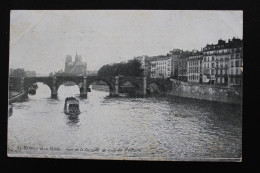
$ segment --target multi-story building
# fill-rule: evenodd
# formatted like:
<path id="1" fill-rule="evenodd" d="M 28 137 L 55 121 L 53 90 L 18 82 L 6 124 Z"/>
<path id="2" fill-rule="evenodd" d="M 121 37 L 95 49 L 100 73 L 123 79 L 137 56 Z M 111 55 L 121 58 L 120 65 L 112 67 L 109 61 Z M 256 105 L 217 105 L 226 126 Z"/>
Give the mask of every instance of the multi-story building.
<path id="1" fill-rule="evenodd" d="M 242 40 L 233 38 L 232 40 L 228 40 L 227 44 L 225 41 L 221 40 L 218 41 L 218 44 L 214 44 L 208 45 L 204 48 L 203 49 L 203 82 L 208 83 L 206 82 L 222 85 L 241 85 L 242 76 L 242 72 L 241 68 L 243 63 L 242 56 Z"/>
<path id="2" fill-rule="evenodd" d="M 215 73 L 216 75 L 215 69 L 215 65 L 216 59 L 215 55 L 216 55 L 215 45 L 211 44 L 212 45 L 207 44 L 205 48 L 203 48 L 203 59 L 202 64 L 203 70 L 203 82 L 206 83 L 210 83 L 214 84 L 215 80 Z"/>
<path id="3" fill-rule="evenodd" d="M 179 59 L 178 60 L 178 73 L 177 77 L 178 75 L 177 79 L 181 81 L 187 82 L 187 65 L 188 59 L 191 54 L 191 52 L 189 51 L 183 51 L 180 55 Z"/>
<path id="4" fill-rule="evenodd" d="M 178 49 L 174 49 L 166 55 L 155 56 L 151 57 L 145 56 L 136 57 L 141 63 L 144 70 L 144 74 L 148 77 L 155 78 L 167 78 L 169 77 L 186 82 L 202 83 L 207 83 L 221 85 L 241 85 L 242 81 L 243 65 L 243 49 L 242 40 L 234 38 L 226 42 L 220 39 L 217 44 L 208 44 L 200 51 L 185 51 Z"/>
<path id="5" fill-rule="evenodd" d="M 200 51 L 195 51 L 197 52 L 192 52 L 192 55 L 188 57 L 187 68 L 187 81 L 191 83 L 202 83 L 202 65 L 203 53 Z"/>
<path id="6" fill-rule="evenodd" d="M 170 77 L 173 73 L 172 72 L 172 58 L 170 56 L 160 55 L 161 56 L 156 56 L 151 58 L 151 73 L 150 77 L 153 78 L 166 78 Z"/>
<path id="7" fill-rule="evenodd" d="M 237 39 L 233 38 L 230 42 L 230 39 L 228 45 L 229 43 L 230 56 L 228 74 L 228 85 L 242 85 L 243 75 L 243 42 L 241 39 Z"/>
<path id="8" fill-rule="evenodd" d="M 87 68 L 87 64 L 86 62 L 82 62 L 82 57 L 76 53 L 75 60 L 73 63 L 72 59 L 73 58 L 69 55 L 66 56 L 65 61 L 65 68 L 64 72 L 67 74 L 74 75 L 82 75 L 86 74 Z"/>
<path id="9" fill-rule="evenodd" d="M 171 64 L 172 70 L 172 77 L 176 79 L 178 78 L 178 62 L 180 58 L 181 53 L 182 55 L 183 50 L 177 49 L 172 49 L 174 50 L 170 51 L 170 53 L 169 53 L 172 59 L 172 66 Z"/>

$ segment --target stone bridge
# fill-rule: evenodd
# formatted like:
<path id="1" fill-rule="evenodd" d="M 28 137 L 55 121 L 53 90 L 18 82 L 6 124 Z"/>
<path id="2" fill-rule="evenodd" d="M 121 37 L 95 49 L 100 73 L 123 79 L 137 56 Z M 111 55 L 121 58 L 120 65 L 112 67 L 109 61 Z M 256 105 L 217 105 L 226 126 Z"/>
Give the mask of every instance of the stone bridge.
<path id="1" fill-rule="evenodd" d="M 159 89 L 163 92 L 171 88 L 171 83 L 169 80 L 161 79 L 157 79 L 142 77 L 110 77 L 90 76 L 56 76 L 52 77 L 27 77 L 23 78 L 9 77 L 9 85 L 13 83 L 13 84 L 18 85 L 19 83 L 20 89 L 20 90 L 25 92 L 26 96 L 28 93 L 28 91 L 31 86 L 36 83 L 39 82 L 46 84 L 50 89 L 51 91 L 51 96 L 55 98 L 58 94 L 58 90 L 60 86 L 61 85 L 65 82 L 74 82 L 79 88 L 81 98 L 82 97 L 87 97 L 87 95 L 88 89 L 90 85 L 97 81 L 101 81 L 105 82 L 108 86 L 109 88 L 110 96 L 118 96 L 119 94 L 119 87 L 127 83 L 130 83 L 133 87 L 134 85 L 134 91 L 136 96 L 145 96 L 147 93 L 147 91 L 152 84 L 156 85 Z"/>

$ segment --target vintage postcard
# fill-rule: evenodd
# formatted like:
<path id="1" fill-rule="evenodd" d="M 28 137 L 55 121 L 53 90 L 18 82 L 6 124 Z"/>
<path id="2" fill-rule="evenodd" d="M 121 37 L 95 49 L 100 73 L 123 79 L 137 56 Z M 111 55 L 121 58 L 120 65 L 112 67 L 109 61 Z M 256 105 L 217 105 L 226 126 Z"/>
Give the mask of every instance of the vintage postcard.
<path id="1" fill-rule="evenodd" d="M 242 162 L 242 98 L 243 76 L 243 11 L 199 10 L 63 10 L 11 10 L 10 15 L 9 97 L 8 102 L 8 157 L 100 159 L 105 160 L 192 161 L 221 161 Z"/>

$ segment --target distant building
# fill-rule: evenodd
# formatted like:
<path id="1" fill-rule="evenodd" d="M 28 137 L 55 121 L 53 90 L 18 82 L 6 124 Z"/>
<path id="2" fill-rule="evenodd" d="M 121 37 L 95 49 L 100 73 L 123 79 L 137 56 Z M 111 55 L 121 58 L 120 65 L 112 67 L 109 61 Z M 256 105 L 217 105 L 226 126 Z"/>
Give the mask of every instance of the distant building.
<path id="1" fill-rule="evenodd" d="M 25 76 L 28 77 L 36 77 L 36 73 L 37 72 L 28 70 L 25 72 Z"/>
<path id="2" fill-rule="evenodd" d="M 25 70 L 22 68 L 17 68 L 15 69 L 10 69 L 9 74 L 9 76 L 14 77 L 25 77 L 26 75 Z"/>
<path id="3" fill-rule="evenodd" d="M 73 63 L 72 59 L 73 58 L 69 55 L 66 56 L 65 61 L 65 69 L 64 71 L 66 74 L 79 76 L 82 75 L 86 74 L 87 68 L 87 64 L 86 62 L 82 62 L 82 57 L 76 53 L 75 60 Z"/>
<path id="4" fill-rule="evenodd" d="M 9 76 L 11 76 L 13 74 L 14 70 L 13 68 L 9 68 Z"/>
<path id="5" fill-rule="evenodd" d="M 98 70 L 87 70 L 87 75 L 90 76 L 98 76 Z"/>
<path id="6" fill-rule="evenodd" d="M 174 49 L 165 55 L 147 57 L 146 55 L 136 57 L 134 58 L 140 61 L 144 70 L 144 75 L 148 77 L 155 78 L 167 78 L 169 77 L 186 82 L 195 83 L 205 83 L 221 85 L 226 85 L 230 86 L 234 85 L 238 85 L 238 86 L 242 84 L 243 66 L 243 40 L 235 38 L 231 40 L 225 41 L 220 39 L 217 44 L 208 44 L 203 48 L 199 51 L 194 50 L 190 51 L 184 51 L 180 49 Z"/>

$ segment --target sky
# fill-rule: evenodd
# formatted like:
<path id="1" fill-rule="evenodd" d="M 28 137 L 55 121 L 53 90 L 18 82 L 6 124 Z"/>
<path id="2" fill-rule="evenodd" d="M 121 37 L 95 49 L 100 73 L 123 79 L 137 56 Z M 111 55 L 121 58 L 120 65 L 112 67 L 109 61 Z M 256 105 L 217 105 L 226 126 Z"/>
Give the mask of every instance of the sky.
<path id="1" fill-rule="evenodd" d="M 47 74 L 64 68 L 66 55 L 70 55 L 74 58 L 76 53 L 82 56 L 82 60 L 87 62 L 87 70 L 97 70 L 105 64 L 124 61 L 137 56 L 146 55 L 150 56 L 165 55 L 171 50 L 175 48 L 186 50 L 200 49 L 211 43 L 216 44 L 219 39 L 228 40 L 234 37 L 243 39 L 243 11 L 203 11 L 197 10 L 193 11 L 163 10 L 49 10 L 12 10 L 10 14 L 10 49 L 9 68 L 23 68 L 26 70 L 33 70 L 40 74 Z"/>

